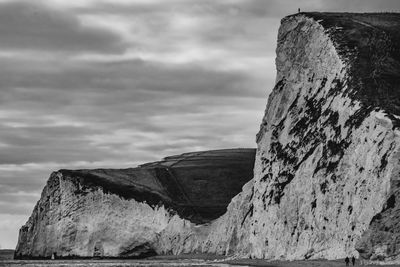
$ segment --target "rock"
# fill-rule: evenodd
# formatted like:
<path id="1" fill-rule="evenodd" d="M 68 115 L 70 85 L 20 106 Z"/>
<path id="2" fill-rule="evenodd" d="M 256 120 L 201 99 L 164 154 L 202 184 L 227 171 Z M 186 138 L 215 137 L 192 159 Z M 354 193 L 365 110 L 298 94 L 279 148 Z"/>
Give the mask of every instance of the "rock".
<path id="1" fill-rule="evenodd" d="M 249 225 L 249 257 L 276 259 L 290 259 L 320 258 L 335 259 L 358 254 L 357 249 L 364 259 L 397 260 L 400 249 L 397 245 L 398 220 L 397 194 L 399 187 L 399 147 L 398 116 L 400 112 L 400 41 L 400 14 L 303 13 L 284 18 L 279 31 L 276 64 L 277 68 L 277 83 L 269 98 L 264 118 L 257 136 L 257 150 L 254 174 L 253 216 Z"/>
<path id="2" fill-rule="evenodd" d="M 118 170 L 114 169 L 80 170 L 62 170 L 52 173 L 32 214 L 27 223 L 21 228 L 18 244 L 15 253 L 15 258 L 50 258 L 53 253 L 62 258 L 75 257 L 141 257 L 153 255 L 161 249 L 155 245 L 161 233 L 169 233 L 164 229 L 175 228 L 182 229 L 185 225 L 193 227 L 197 224 L 209 222 L 224 213 L 233 196 L 240 192 L 242 185 L 252 178 L 255 153 L 255 149 L 229 149 L 189 153 L 166 158 L 162 161 L 146 164 L 136 168 Z"/>
<path id="3" fill-rule="evenodd" d="M 233 198 L 228 207 L 227 211 L 224 215 L 210 223 L 201 225 L 185 224 L 184 222 L 171 224 L 160 234 L 157 245 L 158 249 L 157 253 L 162 254 L 173 254 L 175 255 L 187 253 L 204 253 L 235 256 L 246 256 L 250 251 L 248 240 L 249 236 L 249 227 L 250 221 L 253 211 L 253 207 L 251 201 L 253 194 L 253 181 L 251 180 L 243 186 L 243 191 Z"/>

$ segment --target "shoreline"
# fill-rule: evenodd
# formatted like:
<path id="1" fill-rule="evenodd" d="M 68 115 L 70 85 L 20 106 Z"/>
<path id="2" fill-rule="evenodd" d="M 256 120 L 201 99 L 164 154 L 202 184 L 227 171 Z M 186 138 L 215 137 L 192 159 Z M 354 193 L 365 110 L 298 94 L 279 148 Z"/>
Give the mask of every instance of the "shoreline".
<path id="1" fill-rule="evenodd" d="M 137 259 L 127 258 L 116 258 L 112 257 L 96 258 L 85 257 L 83 258 L 58 258 L 54 260 L 46 259 L 13 259 L 8 257 L 2 258 L 0 256 L 0 264 L 5 263 L 18 264 L 31 263 L 35 262 L 40 264 L 56 266 L 57 262 L 64 264 L 67 262 L 73 263 L 86 262 L 92 262 L 108 264 L 113 263 L 122 263 L 129 264 L 125 266 L 131 266 L 130 263 L 139 262 L 152 264 L 152 262 L 177 262 L 186 261 L 201 262 L 211 266 L 219 265 L 236 266 L 251 266 L 258 267 L 260 266 L 269 267 L 333 267 L 346 266 L 344 259 L 330 260 L 322 259 L 304 260 L 282 261 L 277 260 L 255 259 L 242 258 L 234 259 L 232 257 L 220 255 L 201 253 L 195 253 L 191 254 L 167 255 L 160 255 Z M 378 263 L 370 263 L 357 259 L 355 266 L 359 266 L 382 267 L 399 266 L 398 264 Z M 13 250 L 7 250 L 8 254 Z M 351 262 L 348 266 L 352 266 Z"/>

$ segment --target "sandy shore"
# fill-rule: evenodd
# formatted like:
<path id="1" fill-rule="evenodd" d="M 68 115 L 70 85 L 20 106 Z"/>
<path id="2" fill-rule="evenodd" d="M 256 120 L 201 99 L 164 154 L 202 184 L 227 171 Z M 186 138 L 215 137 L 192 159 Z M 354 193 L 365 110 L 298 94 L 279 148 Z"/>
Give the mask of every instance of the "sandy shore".
<path id="1" fill-rule="evenodd" d="M 329 260 L 312 260 L 290 261 L 272 261 L 257 259 L 230 259 L 223 256 L 211 254 L 193 254 L 167 255 L 157 256 L 139 260 L 108 259 L 100 260 L 58 260 L 54 261 L 48 260 L 39 261 L 41 260 L 26 261 L 12 260 L 12 250 L 7 251 L 2 251 L 0 259 L 0 267 L 7 266 L 18 267 L 22 266 L 27 267 L 68 267 L 73 266 L 80 267 L 84 266 L 89 267 L 129 267 L 144 266 L 149 267 L 170 266 L 224 266 L 253 266 L 276 267 L 337 267 L 346 266 L 344 259 L 328 261 Z M 371 264 L 367 265 L 362 265 L 358 259 L 356 262 L 356 266 L 365 266 L 376 267 L 380 266 L 395 267 L 400 265 L 375 265 Z"/>
<path id="2" fill-rule="evenodd" d="M 253 266 L 276 267 L 337 267 L 346 266 L 344 259 L 334 260 L 310 260 L 288 261 L 272 261 L 260 259 L 235 259 L 233 260 L 220 255 L 208 254 L 183 254 L 179 255 L 169 255 L 157 256 L 149 258 L 151 260 L 169 260 L 174 261 L 178 260 L 195 259 L 204 260 L 210 262 L 217 262 L 230 265 L 237 266 Z M 357 259 L 355 265 L 356 266 L 368 266 L 372 267 L 376 266 L 385 267 L 383 266 L 392 267 L 400 267 L 400 265 L 389 265 L 367 264 L 362 264 L 360 260 Z M 351 262 L 348 266 L 352 266 Z"/>

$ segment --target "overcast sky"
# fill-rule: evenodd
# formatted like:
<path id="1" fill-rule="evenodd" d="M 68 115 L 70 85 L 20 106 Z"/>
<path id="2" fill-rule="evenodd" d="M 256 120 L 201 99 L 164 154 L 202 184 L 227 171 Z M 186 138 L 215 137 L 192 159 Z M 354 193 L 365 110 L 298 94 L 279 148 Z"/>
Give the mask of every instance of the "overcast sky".
<path id="1" fill-rule="evenodd" d="M 7 1 L 0 0 L 0 243 L 0 248 L 14 248 L 17 242 L 18 230 L 27 220 L 50 173 L 61 168 L 92 168 L 103 167 L 122 168 L 160 159 L 164 156 L 199 150 L 238 147 L 255 147 L 255 136 L 262 118 L 268 95 L 274 85 L 275 73 L 274 62 L 277 32 L 281 18 L 297 11 L 298 6 L 305 11 L 381 11 L 400 10 L 400 0 L 311 0 L 307 1 L 289 0 L 90 0 Z"/>

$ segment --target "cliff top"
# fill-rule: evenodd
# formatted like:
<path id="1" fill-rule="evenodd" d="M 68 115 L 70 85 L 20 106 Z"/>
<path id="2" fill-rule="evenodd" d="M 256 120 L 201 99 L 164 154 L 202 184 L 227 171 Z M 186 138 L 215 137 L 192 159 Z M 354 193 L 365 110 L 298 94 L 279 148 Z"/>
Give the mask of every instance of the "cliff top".
<path id="1" fill-rule="evenodd" d="M 292 18 L 299 18 L 303 16 L 313 19 L 322 26 L 333 42 L 339 55 L 348 66 L 349 80 L 348 89 L 344 92 L 362 103 L 364 109 L 371 110 L 377 108 L 384 109 L 389 115 L 400 115 L 400 13 L 325 13 L 311 12 L 309 13 L 300 13 L 288 16 L 283 19 L 282 23 Z M 392 120 L 397 120 L 392 116 L 391 116 Z"/>
<path id="2" fill-rule="evenodd" d="M 161 161 L 144 164 L 136 168 L 120 169 L 69 170 L 59 170 L 64 177 L 83 186 L 82 192 L 75 192 L 84 194 L 88 190 L 95 190 L 100 187 L 104 192 L 118 195 L 126 199 L 134 199 L 141 202 L 145 201 L 153 206 L 162 203 L 166 206 L 172 208 L 182 216 L 195 222 L 206 222 L 216 218 L 223 214 L 232 197 L 239 193 L 243 185 L 252 178 L 255 155 L 255 149 L 226 149 L 220 150 L 193 152 L 167 157 Z"/>
<path id="3" fill-rule="evenodd" d="M 144 168 L 161 167 L 184 166 L 189 167 L 192 163 L 197 166 L 201 161 L 203 164 L 212 165 L 224 164 L 228 157 L 229 158 L 240 161 L 241 160 L 248 160 L 249 155 L 255 153 L 255 149 L 249 148 L 234 148 L 232 149 L 225 149 L 205 151 L 190 152 L 177 155 L 171 156 L 166 157 L 160 161 L 139 165 L 139 167 Z"/>

